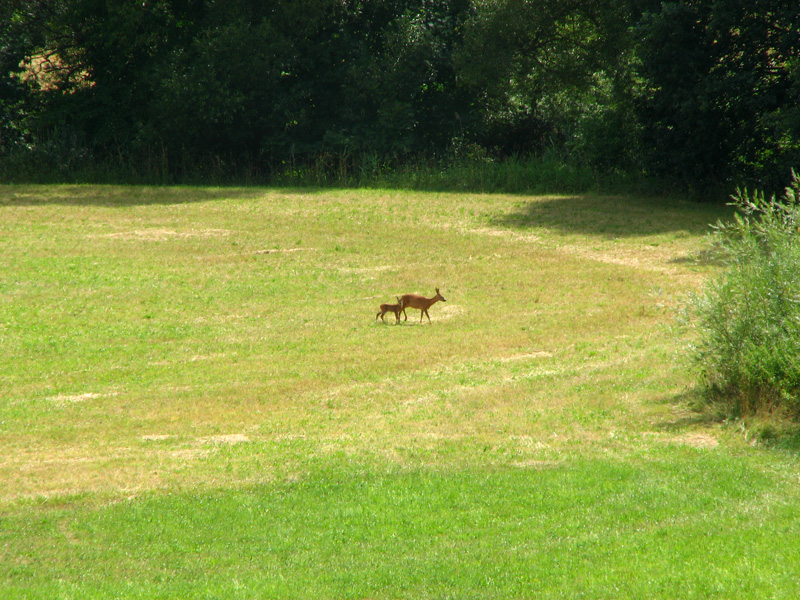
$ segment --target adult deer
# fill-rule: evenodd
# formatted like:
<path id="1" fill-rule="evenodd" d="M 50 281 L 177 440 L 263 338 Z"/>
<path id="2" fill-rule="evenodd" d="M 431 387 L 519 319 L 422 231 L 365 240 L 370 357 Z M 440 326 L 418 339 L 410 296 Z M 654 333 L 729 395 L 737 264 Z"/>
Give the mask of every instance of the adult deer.
<path id="1" fill-rule="evenodd" d="M 407 314 L 405 311 L 406 308 L 413 308 L 421 310 L 420 323 L 424 314 L 431 322 L 430 317 L 427 310 L 434 304 L 439 301 L 445 302 L 446 300 L 440 293 L 439 288 L 436 288 L 436 295 L 432 298 L 426 298 L 422 296 L 414 294 L 409 294 L 403 295 L 400 299 L 400 309 L 403 313 L 406 321 L 407 321 Z"/>
<path id="2" fill-rule="evenodd" d="M 388 312 L 393 312 L 396 318 L 396 322 L 399 322 L 399 315 L 401 311 L 401 299 L 396 296 L 398 304 L 380 304 L 380 309 L 376 316 L 375 321 L 380 316 L 381 320 L 385 323 L 384 315 Z"/>

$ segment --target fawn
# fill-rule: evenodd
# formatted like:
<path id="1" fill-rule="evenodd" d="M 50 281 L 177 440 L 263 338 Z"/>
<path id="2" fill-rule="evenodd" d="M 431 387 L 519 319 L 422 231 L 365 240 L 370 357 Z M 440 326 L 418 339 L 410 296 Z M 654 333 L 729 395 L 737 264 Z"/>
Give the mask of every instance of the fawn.
<path id="1" fill-rule="evenodd" d="M 396 318 L 396 322 L 399 322 L 399 317 L 401 309 L 400 302 L 401 304 L 401 299 L 396 296 L 398 304 L 381 304 L 379 312 L 376 315 L 376 321 L 379 315 L 381 319 L 385 324 L 384 315 L 388 312 L 393 312 Z"/>

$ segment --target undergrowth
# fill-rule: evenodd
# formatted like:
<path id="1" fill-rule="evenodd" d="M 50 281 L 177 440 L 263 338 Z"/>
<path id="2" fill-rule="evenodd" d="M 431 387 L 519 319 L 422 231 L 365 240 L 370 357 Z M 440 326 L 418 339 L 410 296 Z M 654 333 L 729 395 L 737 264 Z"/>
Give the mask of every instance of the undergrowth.
<path id="1" fill-rule="evenodd" d="M 594 192 L 657 195 L 687 191 L 681 183 L 658 179 L 639 172 L 618 170 L 599 170 L 585 163 L 555 152 L 548 152 L 541 156 L 496 157 L 476 152 L 435 158 L 385 159 L 373 154 L 358 156 L 334 153 L 322 154 L 310 161 L 269 166 L 255 159 L 244 160 L 221 156 L 193 160 L 189 155 L 171 159 L 164 150 L 151 149 L 138 158 L 120 154 L 115 160 L 96 160 L 88 152 L 75 150 L 70 146 L 69 151 L 51 152 L 46 148 L 34 153 L 8 154 L 0 164 L 0 183 L 59 183 L 157 185 L 260 185 L 329 188 L 388 188 L 424 191 L 458 191 L 488 193 L 534 193 L 538 194 Z M 703 190 L 704 197 L 708 197 L 708 190 Z"/>

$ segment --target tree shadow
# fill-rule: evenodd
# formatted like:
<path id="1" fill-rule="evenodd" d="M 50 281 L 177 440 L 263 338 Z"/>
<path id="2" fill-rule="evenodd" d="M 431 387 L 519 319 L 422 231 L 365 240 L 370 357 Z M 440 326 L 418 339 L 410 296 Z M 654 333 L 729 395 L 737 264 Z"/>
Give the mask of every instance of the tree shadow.
<path id="1" fill-rule="evenodd" d="M 586 195 L 554 196 L 535 198 L 521 204 L 518 210 L 492 219 L 492 225 L 513 229 L 547 229 L 565 233 L 579 233 L 608 238 L 638 237 L 675 232 L 697 234 L 709 231 L 710 224 L 730 216 L 732 212 L 729 207 L 717 204 L 692 202 L 673 198 L 625 196 Z"/>
<path id="2" fill-rule="evenodd" d="M 179 186 L 117 185 L 93 184 L 27 184 L 15 185 L 0 185 L 0 208 L 7 206 L 44 206 L 49 205 L 115 207 L 147 206 L 187 204 L 228 199 L 242 199 L 253 198 L 264 194 L 267 189 L 271 192 L 283 192 L 293 194 L 310 194 L 319 193 L 320 189 L 302 188 L 265 188 L 261 187 Z"/>

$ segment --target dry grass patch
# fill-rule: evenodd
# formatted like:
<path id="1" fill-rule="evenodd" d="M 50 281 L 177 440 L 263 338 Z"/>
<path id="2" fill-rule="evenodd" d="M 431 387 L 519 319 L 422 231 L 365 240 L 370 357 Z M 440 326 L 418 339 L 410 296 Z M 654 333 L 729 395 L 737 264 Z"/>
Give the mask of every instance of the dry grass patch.
<path id="1" fill-rule="evenodd" d="M 696 448 L 716 448 L 719 444 L 719 440 L 712 435 L 704 433 L 696 433 L 676 437 L 671 440 L 673 443 L 684 444 Z"/>
<path id="2" fill-rule="evenodd" d="M 97 235 L 88 237 L 98 237 L 134 241 L 164 241 L 175 238 L 181 239 L 226 236 L 235 235 L 234 231 L 210 228 L 201 230 L 177 231 L 171 229 L 157 228 L 152 229 L 140 229 L 129 231 L 123 231 Z"/>

